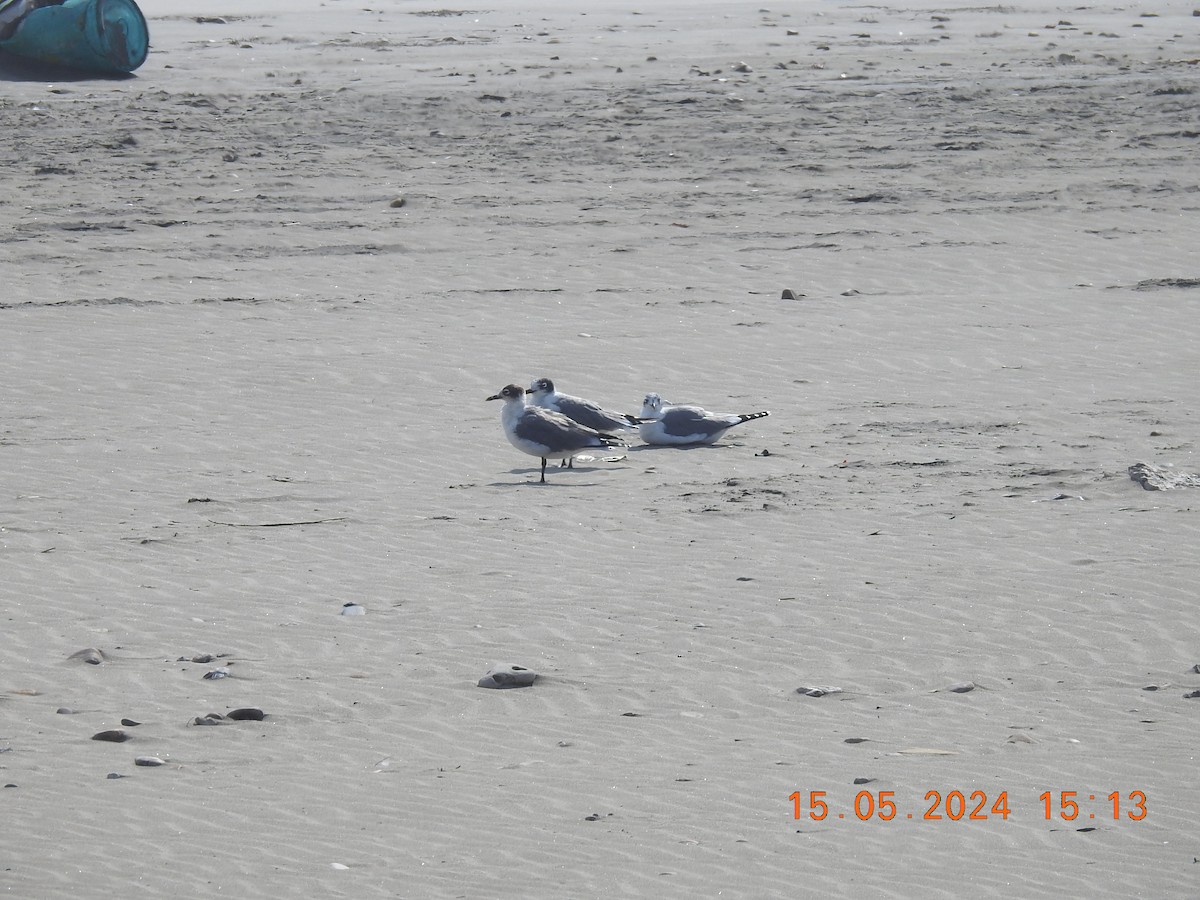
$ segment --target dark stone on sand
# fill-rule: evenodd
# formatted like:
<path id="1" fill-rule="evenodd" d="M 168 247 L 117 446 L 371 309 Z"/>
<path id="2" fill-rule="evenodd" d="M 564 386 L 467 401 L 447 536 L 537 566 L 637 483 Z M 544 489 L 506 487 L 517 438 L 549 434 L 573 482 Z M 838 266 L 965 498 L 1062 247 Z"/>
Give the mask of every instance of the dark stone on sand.
<path id="1" fill-rule="evenodd" d="M 853 780 L 853 784 L 856 785 L 869 784 L 877 779 L 862 777 L 858 777 Z"/>
<path id="2" fill-rule="evenodd" d="M 107 779 L 112 780 L 128 777 L 120 773 L 114 773 L 108 773 L 106 777 Z"/>
<path id="3" fill-rule="evenodd" d="M 804 295 L 798 294 L 793 289 L 784 289 L 782 292 L 781 299 L 786 300 L 797 300 Z"/>
<path id="4" fill-rule="evenodd" d="M 194 718 L 192 724 L 198 726 L 208 726 L 224 724 L 225 717 L 217 713 L 209 713 L 202 717 L 198 717 Z"/>
<path id="5" fill-rule="evenodd" d="M 201 677 L 205 680 L 218 680 L 227 677 L 231 674 L 226 667 L 207 672 Z"/>
<path id="6" fill-rule="evenodd" d="M 99 665 L 108 659 L 104 652 L 95 648 L 87 648 L 71 654 L 68 658 L 74 661 L 80 661 L 92 665 Z"/>
<path id="7" fill-rule="evenodd" d="M 64 707 L 60 707 L 56 710 L 56 714 L 66 715 L 70 715 L 77 714 L 77 711 L 71 708 Z"/>
<path id="8" fill-rule="evenodd" d="M 140 725 L 141 723 L 137 721 L 127 718 L 120 719 L 120 724 L 127 727 L 135 727 Z"/>
<path id="9" fill-rule="evenodd" d="M 134 762 L 136 766 L 147 767 L 154 767 L 166 765 L 165 761 L 158 757 L 150 756 L 140 756 L 135 758 Z"/>
<path id="10" fill-rule="evenodd" d="M 1200 698 L 1200 690 L 1193 690 L 1184 694 L 1183 697 L 1185 699 L 1195 699 Z"/>
<path id="11" fill-rule="evenodd" d="M 963 682 L 950 685 L 945 689 L 948 691 L 958 693 L 966 693 L 975 689 L 976 685 L 972 682 Z"/>
<path id="12" fill-rule="evenodd" d="M 478 686 L 486 688 L 503 689 L 525 687 L 532 685 L 537 677 L 537 673 L 524 667 L 513 664 L 499 664 L 492 667 L 478 682 Z"/>
<path id="13" fill-rule="evenodd" d="M 844 743 L 849 744 L 857 744 L 861 743 L 868 742 L 869 739 L 861 738 L 848 738 L 844 740 Z"/>
<path id="14" fill-rule="evenodd" d="M 239 708 L 228 712 L 227 718 L 237 721 L 264 721 L 266 714 L 262 709 L 256 708 Z"/>
<path id="15" fill-rule="evenodd" d="M 110 742 L 124 742 L 130 739 L 130 735 L 121 730 L 106 730 L 93 735 L 91 740 Z"/>

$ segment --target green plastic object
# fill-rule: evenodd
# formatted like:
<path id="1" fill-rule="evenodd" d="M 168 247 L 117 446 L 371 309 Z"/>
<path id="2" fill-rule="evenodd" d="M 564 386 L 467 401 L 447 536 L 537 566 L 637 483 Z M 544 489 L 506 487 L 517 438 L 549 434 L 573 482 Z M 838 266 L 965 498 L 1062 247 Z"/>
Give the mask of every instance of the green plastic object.
<path id="1" fill-rule="evenodd" d="M 9 20 L 2 30 L 7 36 L 0 37 L 0 51 L 31 60 L 86 71 L 115 74 L 132 72 L 144 63 L 148 53 L 149 35 L 145 19 L 134 0 L 64 0 L 43 5 L 48 0 L 11 0 L 0 4 L 0 21 Z"/>

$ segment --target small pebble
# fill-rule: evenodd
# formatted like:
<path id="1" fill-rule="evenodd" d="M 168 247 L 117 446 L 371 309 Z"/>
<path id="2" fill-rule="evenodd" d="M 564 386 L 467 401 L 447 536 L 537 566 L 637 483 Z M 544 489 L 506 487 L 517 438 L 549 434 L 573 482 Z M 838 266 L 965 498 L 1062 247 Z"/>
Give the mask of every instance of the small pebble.
<path id="1" fill-rule="evenodd" d="M 791 289 L 784 289 L 782 292 L 781 299 L 786 300 L 799 300 L 803 295 L 798 293 Z"/>
<path id="2" fill-rule="evenodd" d="M 231 711 L 227 714 L 227 718 L 236 721 L 245 721 L 249 720 L 256 721 L 263 721 L 266 715 L 262 709 L 256 708 L 240 708 Z"/>
<path id="3" fill-rule="evenodd" d="M 529 669 L 513 664 L 499 664 L 492 667 L 478 682 L 478 686 L 486 688 L 494 688 L 498 689 L 523 687 L 532 685 L 538 674 Z"/>
<path id="4" fill-rule="evenodd" d="M 158 757 L 152 756 L 140 756 L 135 758 L 134 762 L 136 766 L 149 767 L 153 767 L 162 766 L 166 764 L 164 760 Z"/>
<path id="5" fill-rule="evenodd" d="M 389 206 L 392 208 L 400 208 L 406 206 L 406 199 L 403 197 L 397 197 L 390 202 Z"/>
<path id="6" fill-rule="evenodd" d="M 120 724 L 127 727 L 135 727 L 140 725 L 141 723 L 137 721 L 127 718 L 120 719 Z"/>
<path id="7" fill-rule="evenodd" d="M 120 773 L 108 773 L 106 777 L 111 780 L 118 779 L 128 777 Z"/>
<path id="8" fill-rule="evenodd" d="M 130 735 L 123 731 L 119 730 L 106 730 L 93 735 L 91 740 L 110 742 L 124 742 L 130 739 Z"/>
<path id="9" fill-rule="evenodd" d="M 198 717 L 194 718 L 192 724 L 198 726 L 222 725 L 225 720 L 221 714 L 215 713 L 209 713 L 202 717 Z"/>
<path id="10" fill-rule="evenodd" d="M 59 707 L 56 711 L 57 714 L 66 715 L 72 715 L 77 713 L 77 711 L 71 708 L 63 707 Z"/>
<path id="11" fill-rule="evenodd" d="M 87 648 L 71 654 L 68 658 L 71 660 L 81 661 L 90 665 L 99 665 L 107 659 L 106 655 L 101 650 L 94 648 Z"/>
<path id="12" fill-rule="evenodd" d="M 206 673 L 202 677 L 206 680 L 215 680 L 224 678 L 230 676 L 231 673 L 227 667 L 223 667 L 218 669 L 212 670 Z"/>
<path id="13" fill-rule="evenodd" d="M 975 689 L 976 685 L 972 682 L 968 681 L 949 685 L 946 690 L 956 693 L 966 693 Z"/>
<path id="14" fill-rule="evenodd" d="M 817 698 L 832 694 L 841 693 L 842 689 L 835 687 L 803 686 L 796 689 L 796 693 L 811 697 Z"/>
<path id="15" fill-rule="evenodd" d="M 1200 698 L 1200 690 L 1193 690 L 1184 694 L 1183 697 L 1185 699 L 1191 699 Z"/>

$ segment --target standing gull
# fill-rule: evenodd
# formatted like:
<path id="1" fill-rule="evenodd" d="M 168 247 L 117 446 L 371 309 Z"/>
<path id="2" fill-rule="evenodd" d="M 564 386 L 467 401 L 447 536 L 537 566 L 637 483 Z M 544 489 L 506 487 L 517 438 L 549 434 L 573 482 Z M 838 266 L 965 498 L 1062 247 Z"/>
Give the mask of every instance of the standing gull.
<path id="1" fill-rule="evenodd" d="M 505 400 L 500 417 L 507 438 L 516 449 L 541 459 L 541 483 L 545 483 L 545 471 L 548 459 L 571 459 L 587 450 L 625 445 L 621 439 L 588 428 L 559 413 L 526 405 L 526 390 L 518 385 L 511 384 L 486 400 Z"/>
<path id="2" fill-rule="evenodd" d="M 667 403 L 655 392 L 645 396 L 639 428 L 642 439 L 648 444 L 668 445 L 712 444 L 731 428 L 742 423 L 771 415 L 768 411 L 745 414 L 715 414 L 695 406 L 674 406 Z"/>
<path id="3" fill-rule="evenodd" d="M 615 435 L 637 428 L 636 420 L 631 416 L 612 412 L 604 409 L 594 402 L 557 391 L 551 379 L 543 377 L 534 380 L 526 393 L 532 398 L 531 405 L 562 414 L 585 427 L 604 434 Z M 569 466 L 571 461 L 566 459 L 563 464 Z"/>

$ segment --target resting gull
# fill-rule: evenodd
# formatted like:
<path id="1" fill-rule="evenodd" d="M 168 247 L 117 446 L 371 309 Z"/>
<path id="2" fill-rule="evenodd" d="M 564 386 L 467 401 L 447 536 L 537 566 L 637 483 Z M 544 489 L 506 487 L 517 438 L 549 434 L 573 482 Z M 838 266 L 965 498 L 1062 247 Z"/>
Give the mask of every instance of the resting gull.
<path id="1" fill-rule="evenodd" d="M 545 471 L 548 459 L 571 459 L 587 450 L 625 445 L 621 439 L 583 426 L 564 415 L 534 406 L 526 406 L 526 390 L 518 385 L 511 384 L 486 400 L 505 400 L 500 417 L 508 441 L 518 450 L 541 459 L 541 483 L 545 483 Z"/>
<path id="2" fill-rule="evenodd" d="M 771 415 L 768 411 L 744 414 L 725 415 L 712 413 L 695 406 L 676 406 L 668 404 L 656 393 L 649 393 L 645 398 L 639 422 L 639 430 L 642 438 L 647 444 L 668 445 L 710 444 L 715 442 L 729 429 L 742 423 Z"/>

